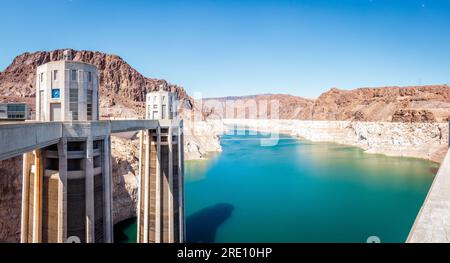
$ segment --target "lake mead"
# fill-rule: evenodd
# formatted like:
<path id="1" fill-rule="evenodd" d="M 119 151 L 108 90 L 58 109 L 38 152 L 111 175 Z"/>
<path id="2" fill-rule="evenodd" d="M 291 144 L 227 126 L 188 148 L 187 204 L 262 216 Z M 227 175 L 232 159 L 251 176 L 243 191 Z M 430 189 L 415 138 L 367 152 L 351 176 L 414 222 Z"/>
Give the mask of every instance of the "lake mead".
<path id="1" fill-rule="evenodd" d="M 376 236 L 383 242 L 404 242 L 426 195 L 439 165 L 430 161 L 413 158 L 392 157 L 376 154 L 368 154 L 359 148 L 331 143 L 318 143 L 282 135 L 276 145 L 262 147 L 259 140 L 265 137 L 261 134 L 251 135 L 247 133 L 242 135 L 224 135 L 221 141 L 223 152 L 213 155 L 207 160 L 186 161 L 185 172 L 186 230 L 188 242 L 365 242 L 369 236 Z M 134 219 L 116 226 L 116 241 L 135 241 L 136 223 Z"/>

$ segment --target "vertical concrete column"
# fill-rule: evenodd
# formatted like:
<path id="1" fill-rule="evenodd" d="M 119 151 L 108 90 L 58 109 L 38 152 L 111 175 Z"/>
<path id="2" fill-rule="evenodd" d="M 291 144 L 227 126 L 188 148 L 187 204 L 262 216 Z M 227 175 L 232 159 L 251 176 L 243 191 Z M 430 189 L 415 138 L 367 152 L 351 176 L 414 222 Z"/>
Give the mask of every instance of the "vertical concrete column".
<path id="1" fill-rule="evenodd" d="M 86 143 L 86 148 L 85 171 L 85 184 L 86 206 L 85 204 L 86 212 L 85 210 L 86 216 L 86 243 L 95 243 L 95 229 L 94 206 L 94 179 L 93 156 L 93 141 L 92 137 L 88 137 Z"/>
<path id="2" fill-rule="evenodd" d="M 182 185 L 181 192 L 181 202 L 182 206 L 181 210 L 182 214 L 181 218 L 182 230 L 182 237 L 183 243 L 186 239 L 186 228 L 185 209 L 185 205 L 184 176 L 184 132 L 183 121 L 181 121 L 180 124 L 181 129 L 181 133 L 180 138 L 181 138 L 180 149 L 181 156 L 180 161 L 181 173 L 181 187 Z"/>
<path id="3" fill-rule="evenodd" d="M 168 168 L 169 172 L 168 181 L 168 185 L 169 189 L 164 189 L 164 194 L 168 196 L 168 206 L 167 208 L 169 220 L 168 225 L 169 238 L 168 242 L 173 244 L 174 240 L 174 209 L 173 180 L 173 145 L 172 136 L 173 134 L 172 121 L 168 129 L 168 136 L 167 140 L 168 144 Z"/>
<path id="4" fill-rule="evenodd" d="M 178 143 L 178 170 L 178 197 L 179 225 L 179 234 L 178 232 L 180 243 L 184 243 L 184 183 L 183 179 L 184 175 L 183 170 L 184 160 L 183 137 L 182 139 L 183 128 L 181 122 L 178 128 L 178 137 L 177 135 Z"/>
<path id="5" fill-rule="evenodd" d="M 149 204 L 150 198 L 150 150 L 151 138 L 151 134 L 149 130 L 147 130 L 145 134 L 145 145 L 146 143 L 145 150 L 145 159 L 144 166 L 145 164 L 143 183 L 144 187 L 143 192 L 144 190 L 144 198 L 143 202 L 144 208 L 144 221 L 143 232 L 144 230 L 143 240 L 144 244 L 149 242 L 149 233 L 150 229 L 149 225 L 150 209 L 150 202 Z"/>
<path id="6" fill-rule="evenodd" d="M 41 150 L 35 150 L 34 153 L 35 162 L 34 171 L 34 196 L 33 227 L 33 243 L 41 243 L 42 221 L 42 203 L 43 173 L 41 155 Z"/>
<path id="7" fill-rule="evenodd" d="M 111 139 L 108 134 L 103 141 L 103 153 L 102 151 L 103 157 L 103 168 L 104 198 L 104 231 L 105 235 L 104 235 L 106 243 L 113 243 L 113 229 L 112 206 L 112 189 L 111 158 L 111 153 L 110 149 L 111 145 Z"/>
<path id="8" fill-rule="evenodd" d="M 162 215 L 161 206 L 161 185 L 162 181 L 161 174 L 161 167 L 160 163 L 161 159 L 161 129 L 159 125 L 156 130 L 157 140 L 157 145 L 156 160 L 156 187 L 155 191 L 156 195 L 155 202 L 155 216 L 156 214 L 155 223 L 155 243 L 160 243 L 161 241 L 161 219 Z"/>
<path id="9" fill-rule="evenodd" d="M 30 182 L 30 162 L 29 157 L 30 159 L 30 154 L 28 153 L 23 154 L 22 186 L 22 196 L 21 219 L 21 243 L 27 243 L 28 241 L 28 232 L 29 212 L 29 204 Z"/>
<path id="10" fill-rule="evenodd" d="M 109 192 L 109 197 L 110 207 L 109 213 L 111 221 L 111 229 L 110 227 L 111 235 L 111 239 L 113 242 L 114 232 L 113 225 L 114 221 L 113 214 L 113 192 L 112 173 L 112 159 L 111 142 L 111 138 L 109 135 L 108 139 L 109 143 L 108 145 L 109 157 L 107 161 L 108 161 L 110 170 L 109 171 L 110 176 L 109 187 L 110 191 Z"/>
<path id="11" fill-rule="evenodd" d="M 142 203 L 143 201 L 141 197 L 143 189 L 142 190 L 144 176 L 143 171 L 145 160 L 142 158 L 145 158 L 144 153 L 144 130 L 142 130 L 138 133 L 140 134 L 139 149 L 139 167 L 138 171 L 139 175 L 138 194 L 137 217 L 137 239 L 138 243 L 142 242 L 141 237 L 142 233 L 141 232 L 141 227 L 140 227 L 142 222 L 141 213 L 141 209 Z"/>
<path id="12" fill-rule="evenodd" d="M 62 137 L 57 146 L 58 151 L 59 167 L 58 193 L 58 213 L 57 242 L 61 243 L 65 242 L 67 238 L 67 189 L 68 185 L 67 178 L 67 139 Z"/>

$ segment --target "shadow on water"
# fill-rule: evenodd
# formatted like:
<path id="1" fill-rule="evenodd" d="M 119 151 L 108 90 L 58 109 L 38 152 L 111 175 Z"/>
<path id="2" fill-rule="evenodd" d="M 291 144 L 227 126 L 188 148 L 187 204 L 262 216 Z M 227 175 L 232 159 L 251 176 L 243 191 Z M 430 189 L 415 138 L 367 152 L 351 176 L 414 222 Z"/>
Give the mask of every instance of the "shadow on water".
<path id="1" fill-rule="evenodd" d="M 134 218 L 129 218 L 118 223 L 114 225 L 114 243 L 136 243 L 137 241 L 137 217 L 132 217 Z"/>
<path id="2" fill-rule="evenodd" d="M 186 219 L 187 233 L 187 242 L 192 243 L 211 243 L 215 241 L 216 233 L 221 224 L 222 224 L 231 216 L 234 206 L 230 204 L 225 203 L 221 203 L 216 205 L 205 208 L 193 214 Z"/>

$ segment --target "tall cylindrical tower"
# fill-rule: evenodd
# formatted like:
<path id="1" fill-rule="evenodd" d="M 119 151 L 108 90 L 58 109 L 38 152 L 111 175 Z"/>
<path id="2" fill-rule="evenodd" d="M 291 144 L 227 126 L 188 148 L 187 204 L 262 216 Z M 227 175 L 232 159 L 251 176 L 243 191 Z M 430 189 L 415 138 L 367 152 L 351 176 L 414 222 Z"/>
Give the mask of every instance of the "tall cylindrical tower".
<path id="1" fill-rule="evenodd" d="M 159 120 L 159 127 L 155 129 L 141 132 L 140 151 L 139 180 L 138 223 L 138 243 L 175 243 L 184 242 L 185 238 L 184 195 L 184 178 L 183 123 L 178 118 L 176 93 L 161 91 L 147 93 L 146 108 L 146 119 Z"/>
<path id="2" fill-rule="evenodd" d="M 103 124 L 98 122 L 98 71 L 94 65 L 72 61 L 70 51 L 64 51 L 64 60 L 52 62 L 37 67 L 37 94 L 36 98 L 37 120 L 42 121 L 59 121 L 72 123 L 72 125 L 64 125 L 61 139 L 53 145 L 24 154 L 23 177 L 24 186 L 22 202 L 22 242 L 64 242 L 69 241 L 92 242 L 113 242 L 112 204 L 110 131 Z"/>

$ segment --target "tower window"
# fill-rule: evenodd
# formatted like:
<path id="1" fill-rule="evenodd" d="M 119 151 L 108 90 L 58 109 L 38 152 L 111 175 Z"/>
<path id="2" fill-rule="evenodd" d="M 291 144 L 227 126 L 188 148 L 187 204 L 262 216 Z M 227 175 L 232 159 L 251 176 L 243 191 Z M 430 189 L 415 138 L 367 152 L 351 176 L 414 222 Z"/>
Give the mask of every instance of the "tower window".
<path id="1" fill-rule="evenodd" d="M 43 82 L 43 73 L 40 73 L 40 82 Z"/>
<path id="2" fill-rule="evenodd" d="M 162 105 L 161 118 L 161 119 L 165 119 L 166 117 L 166 105 Z"/>
<path id="3" fill-rule="evenodd" d="M 78 171 L 83 170 L 82 161 L 82 159 L 68 159 L 67 162 L 67 170 L 70 171 Z"/>
<path id="4" fill-rule="evenodd" d="M 92 82 L 92 73 L 90 72 L 88 72 L 88 81 L 91 82 Z"/>
<path id="5" fill-rule="evenodd" d="M 44 92 L 45 91 L 41 90 L 39 92 L 39 116 L 40 120 L 43 120 L 43 114 L 44 96 Z"/>
<path id="6" fill-rule="evenodd" d="M 58 79 L 58 70 L 54 70 L 53 73 L 53 79 L 56 80 Z"/>
<path id="7" fill-rule="evenodd" d="M 70 89 L 70 110 L 72 114 L 72 120 L 78 120 L 78 89 Z"/>
<path id="8" fill-rule="evenodd" d="M 92 111 L 93 95 L 93 91 L 91 90 L 87 90 L 87 120 L 92 120 Z"/>
<path id="9" fill-rule="evenodd" d="M 25 117 L 25 105 L 19 104 L 8 104 L 7 106 L 7 110 L 8 118 L 13 119 L 24 119 Z"/>
<path id="10" fill-rule="evenodd" d="M 77 71 L 75 70 L 71 70 L 71 79 L 72 81 L 76 81 L 77 79 Z"/>

